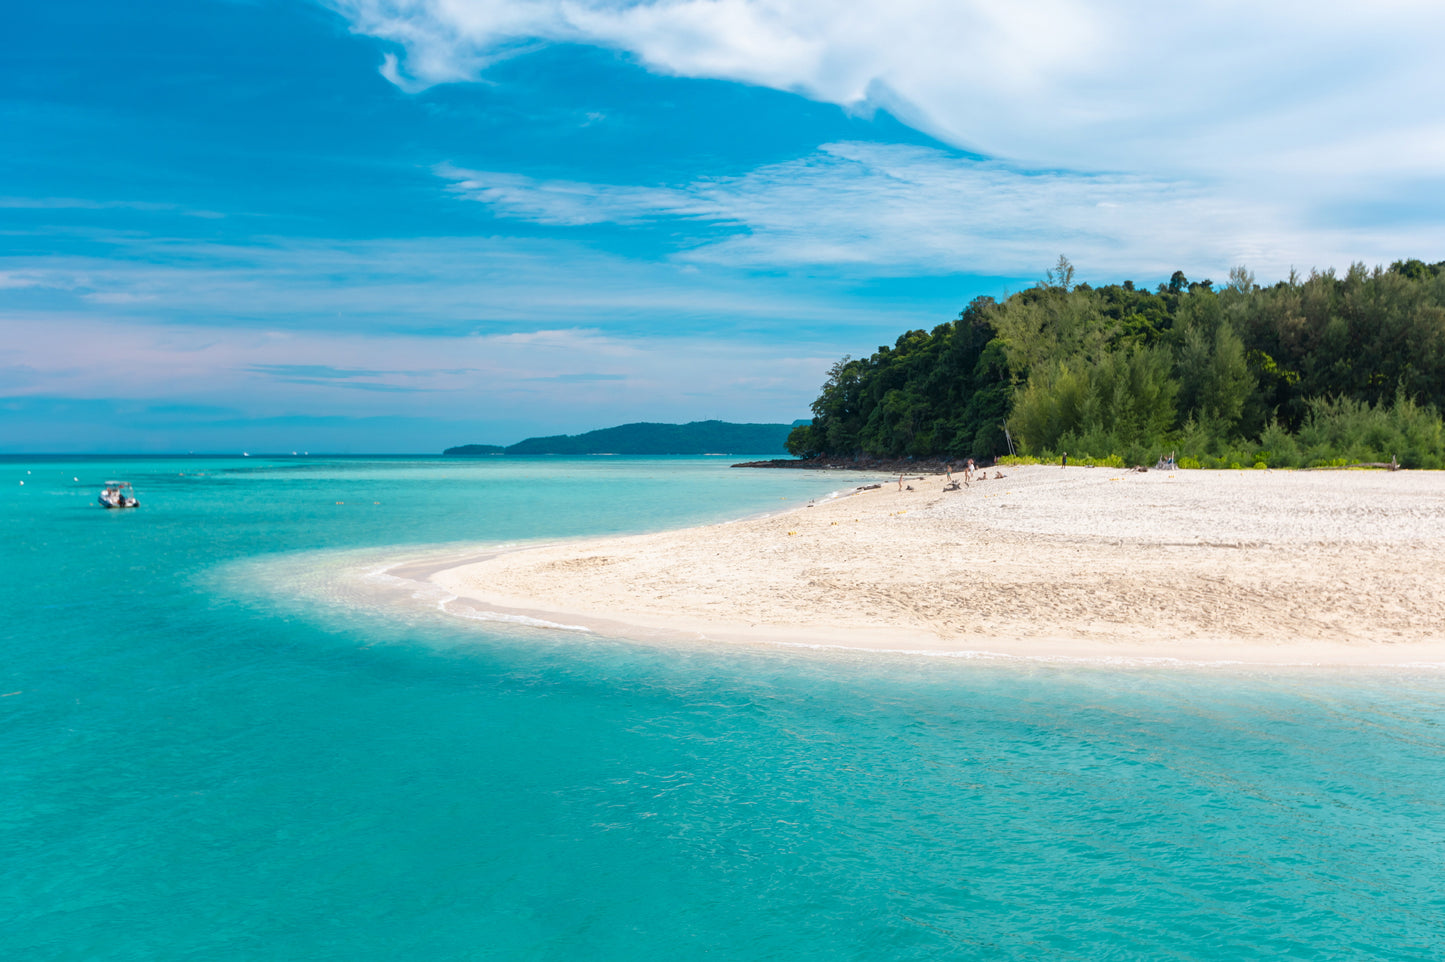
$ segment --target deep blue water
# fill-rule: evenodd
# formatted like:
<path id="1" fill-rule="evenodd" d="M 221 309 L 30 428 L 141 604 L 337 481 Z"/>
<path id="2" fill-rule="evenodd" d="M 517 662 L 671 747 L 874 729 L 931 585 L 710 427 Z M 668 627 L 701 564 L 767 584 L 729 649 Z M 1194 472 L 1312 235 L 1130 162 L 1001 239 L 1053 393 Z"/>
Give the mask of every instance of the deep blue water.
<path id="1" fill-rule="evenodd" d="M 1175 670 L 653 646 L 306 602 L 265 582 L 265 573 L 312 565 L 329 551 L 452 541 L 500 542 L 638 530 L 709 521 L 796 504 L 843 482 L 809 473 L 730 471 L 722 459 L 434 460 L 420 459 L 0 460 L 0 652 L 0 958 L 9 959 L 1022 959 L 1445 959 L 1445 681 L 1434 673 Z M 143 507 L 110 513 L 93 506 L 99 481 L 133 480 Z"/>

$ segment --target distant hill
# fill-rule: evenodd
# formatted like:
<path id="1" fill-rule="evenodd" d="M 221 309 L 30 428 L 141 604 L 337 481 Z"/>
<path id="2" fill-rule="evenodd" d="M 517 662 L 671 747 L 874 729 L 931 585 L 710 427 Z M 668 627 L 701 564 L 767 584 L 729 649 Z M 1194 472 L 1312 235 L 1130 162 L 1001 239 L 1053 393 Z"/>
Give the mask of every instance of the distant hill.
<path id="1" fill-rule="evenodd" d="M 468 444 L 445 449 L 444 455 L 467 456 L 501 455 L 506 453 L 506 448 L 500 445 L 478 444 Z"/>
<path id="2" fill-rule="evenodd" d="M 789 424 L 742 424 L 711 420 L 680 425 L 642 422 L 597 430 L 582 434 L 530 438 L 505 448 L 493 445 L 466 445 L 445 449 L 444 455 L 578 455 L 601 454 L 640 455 L 753 454 L 784 453 L 786 440 L 793 427 L 809 422 L 800 421 Z"/>

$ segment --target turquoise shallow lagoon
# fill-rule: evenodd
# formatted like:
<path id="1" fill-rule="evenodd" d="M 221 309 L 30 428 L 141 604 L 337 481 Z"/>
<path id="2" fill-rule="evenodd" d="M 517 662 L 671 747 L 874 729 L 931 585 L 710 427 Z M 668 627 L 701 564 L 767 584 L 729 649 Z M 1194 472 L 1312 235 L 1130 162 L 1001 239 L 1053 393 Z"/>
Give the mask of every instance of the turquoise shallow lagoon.
<path id="1" fill-rule="evenodd" d="M 36 960 L 905 959 L 1442 959 L 1445 951 L 1445 680 L 1437 673 L 1190 670 L 641 645 L 562 632 L 469 623 L 410 610 L 314 603 L 284 588 L 285 576 L 361 550 L 444 542 L 502 543 L 688 525 L 799 504 L 847 481 L 805 473 L 729 471 L 727 459 L 37 459 L 0 458 L 0 604 L 0 958 Z M 98 483 L 112 476 L 134 481 L 143 507 L 111 513 L 94 506 Z"/>

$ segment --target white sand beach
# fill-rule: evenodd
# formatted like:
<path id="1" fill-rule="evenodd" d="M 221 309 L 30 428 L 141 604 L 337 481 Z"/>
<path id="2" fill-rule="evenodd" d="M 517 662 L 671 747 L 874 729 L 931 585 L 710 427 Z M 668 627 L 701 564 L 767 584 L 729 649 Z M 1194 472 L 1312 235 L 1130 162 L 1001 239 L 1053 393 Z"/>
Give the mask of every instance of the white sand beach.
<path id="1" fill-rule="evenodd" d="M 478 561 L 474 555 L 428 573 L 429 581 L 473 606 L 578 625 L 621 637 L 837 646 L 884 650 L 1279 664 L 1445 664 L 1445 473 L 1353 471 L 1125 471 L 1101 468 L 1034 466 L 1000 469 L 1005 476 L 945 492 L 945 478 L 932 476 L 851 493 L 779 515 L 656 534 L 571 542 L 510 552 Z M 839 487 L 863 483 L 856 475 L 839 473 Z"/>

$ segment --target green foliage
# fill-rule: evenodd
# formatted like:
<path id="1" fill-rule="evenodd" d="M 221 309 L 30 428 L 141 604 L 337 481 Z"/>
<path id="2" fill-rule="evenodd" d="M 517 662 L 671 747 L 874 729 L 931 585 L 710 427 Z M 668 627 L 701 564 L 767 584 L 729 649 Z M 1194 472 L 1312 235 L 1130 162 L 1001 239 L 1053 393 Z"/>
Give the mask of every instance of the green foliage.
<path id="1" fill-rule="evenodd" d="M 789 434 L 785 442 L 785 450 L 792 455 L 803 458 L 815 457 L 825 452 L 825 445 L 822 438 L 814 430 L 811 424 L 796 426 Z"/>
<path id="2" fill-rule="evenodd" d="M 866 359 L 842 358 L 833 368 L 813 408 L 813 423 L 789 436 L 789 450 L 799 454 L 990 458 L 1007 453 L 1006 424 L 1019 456 L 1052 459 L 1068 450 L 1074 463 L 1113 456 L 1130 463 L 1151 464 L 1165 451 L 1175 451 L 1195 466 L 1302 467 L 1325 461 L 1388 461 L 1392 453 L 1408 466 L 1443 466 L 1440 410 L 1445 407 L 1445 262 L 1400 261 L 1383 270 L 1354 265 L 1343 275 L 1313 272 L 1261 288 L 1247 268 L 1235 267 L 1222 289 L 1176 272 L 1152 292 L 1129 281 L 1097 288 L 1075 281 L 1074 266 L 1063 257 L 1039 284 L 1004 299 L 977 298 L 951 324 L 907 332 Z"/>
<path id="3" fill-rule="evenodd" d="M 1220 297 L 1189 297 L 1182 302 L 1174 329 L 1175 359 L 1179 388 L 1179 411 L 1184 417 L 1194 419 L 1207 433 L 1224 437 L 1233 437 L 1255 387 L 1255 380 L 1248 368 L 1243 342 L 1226 318 Z"/>
<path id="4" fill-rule="evenodd" d="M 1087 457 L 1080 459 L 1077 463 L 1082 466 L 1091 467 L 1103 467 L 1121 469 L 1128 466 L 1125 460 L 1122 456 L 1115 454 L 1097 458 L 1091 457 Z"/>
<path id="5" fill-rule="evenodd" d="M 1178 386 L 1170 379 L 1171 360 L 1166 349 L 1158 346 L 1125 348 L 1104 352 L 1093 363 L 1082 357 L 1056 361 L 1040 366 L 1016 397 L 1011 422 L 1027 451 L 1072 451 L 1081 456 L 1103 456 L 1136 444 L 1162 444 L 1175 419 L 1174 398 Z"/>
<path id="6" fill-rule="evenodd" d="M 892 347 L 882 346 L 868 359 L 843 358 L 835 364 L 812 407 L 814 417 L 809 431 L 793 433 L 790 450 L 839 456 L 991 458 L 1008 450 L 1002 427 L 1012 401 L 1013 381 L 1007 356 L 989 319 L 996 306 L 992 298 L 978 298 L 956 320 L 928 332 L 917 330 L 902 334 Z"/>
<path id="7" fill-rule="evenodd" d="M 1348 463 L 1369 462 L 1382 463 L 1397 459 L 1401 466 L 1415 468 L 1445 468 L 1445 425 L 1436 411 L 1416 404 L 1401 389 L 1391 404 L 1371 404 L 1349 398 L 1321 399 L 1312 402 L 1307 420 L 1299 432 L 1300 445 L 1308 457 L 1316 459 L 1342 458 Z"/>

